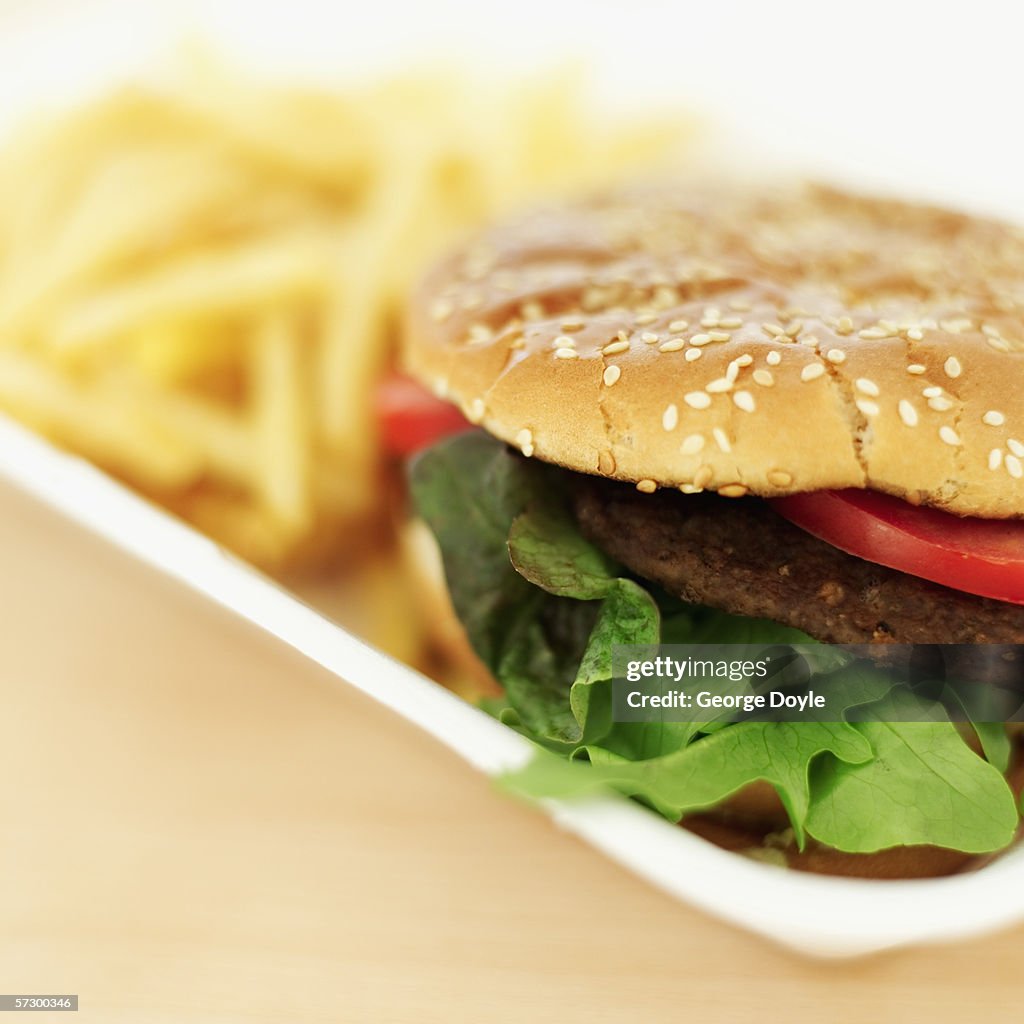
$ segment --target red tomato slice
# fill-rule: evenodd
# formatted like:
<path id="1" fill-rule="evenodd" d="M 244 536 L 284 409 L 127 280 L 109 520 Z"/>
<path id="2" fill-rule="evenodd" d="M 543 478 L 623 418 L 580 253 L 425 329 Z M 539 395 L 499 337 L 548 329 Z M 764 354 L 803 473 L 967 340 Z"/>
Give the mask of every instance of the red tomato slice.
<path id="1" fill-rule="evenodd" d="M 813 535 L 850 554 L 962 591 L 1024 605 L 1024 521 L 963 518 L 931 508 L 913 506 L 902 500 L 871 490 L 812 491 L 770 501 L 781 515 Z"/>
<path id="2" fill-rule="evenodd" d="M 454 406 L 437 398 L 416 382 L 406 377 L 393 374 L 381 384 L 377 392 L 376 403 L 382 434 L 382 444 L 388 453 L 399 456 L 409 456 L 449 435 L 471 429 L 471 425 Z"/>

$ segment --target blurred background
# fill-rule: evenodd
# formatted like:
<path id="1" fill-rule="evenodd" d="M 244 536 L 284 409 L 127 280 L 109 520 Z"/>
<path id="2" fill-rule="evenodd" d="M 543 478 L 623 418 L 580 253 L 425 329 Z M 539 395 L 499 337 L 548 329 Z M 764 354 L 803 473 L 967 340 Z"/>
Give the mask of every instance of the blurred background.
<path id="1" fill-rule="evenodd" d="M 1023 219 L 1022 137 L 1015 125 L 1023 18 L 1005 4 L 730 2 L 706 5 L 655 2 L 396 3 L 118 3 L 0 0 L 0 409 L 175 513 L 388 651 L 463 688 L 467 669 L 447 662 L 428 583 L 410 583 L 410 555 L 419 542 L 402 524 L 398 455 L 380 411 L 393 375 L 405 297 L 433 258 L 489 220 L 523 206 L 640 175 L 796 173 Z M 310 779 L 300 771 L 277 801 L 250 803 L 226 752 L 208 759 L 233 709 L 248 700 L 234 679 L 212 702 L 205 727 L 189 718 L 198 674 L 182 685 L 170 652 L 193 647 L 186 611 L 173 620 L 177 647 L 141 626 L 132 639 L 111 627 L 119 600 L 160 587 L 39 537 L 20 563 L 24 586 L 45 603 L 43 579 L 66 595 L 65 616 L 92 600 L 82 574 L 127 577 L 69 630 L 62 661 L 12 651 L 7 673 L 37 680 L 39 703 L 7 694 L 16 715 L 42 732 L 59 705 L 68 743 L 78 723 L 102 732 L 112 725 L 78 689 L 85 680 L 110 707 L 144 691 L 133 726 L 160 748 L 161 722 L 199 731 L 182 742 L 195 771 L 164 781 L 164 799 L 190 801 L 217 774 L 252 823 L 278 821 L 262 838 L 276 844 Z M 310 744 L 323 759 L 321 822 L 338 820 L 331 782 L 358 768 L 329 761 L 345 734 L 317 698 L 294 696 L 261 675 L 254 707 L 225 749 L 243 763 L 295 700 L 331 727 L 316 735 L 296 716 L 288 765 Z M 37 789 L 5 794 L 10 815 L 84 770 L 100 789 L 149 807 L 145 793 L 119 789 L 132 771 L 117 731 L 107 734 L 110 761 L 83 743 L 64 775 L 48 776 L 27 737 L 9 751 L 12 771 L 40 781 Z M 21 970 L 45 967 L 61 905 L 43 898 L 54 878 L 73 891 L 75 874 L 65 865 L 33 875 L 38 846 L 11 853 L 10 876 L 29 886 L 17 934 Z M 296 882 L 266 914 L 245 915 L 264 877 L 253 873 L 217 917 L 255 930 L 290 913 L 303 894 L 301 866 L 289 862 Z M 402 811 L 395 791 L 386 789 L 360 803 L 372 834 L 347 840 L 352 873 L 368 869 L 353 851 L 394 851 L 375 831 Z M 473 934 L 490 934 L 478 918 L 465 932 L 439 899 L 426 907 L 460 957 L 472 958 Z M 465 854 L 435 834 L 435 888 L 466 872 Z M 22 593 L 12 582 L 6 601 L 7 626 L 45 645 L 46 630 L 23 620 Z M 931 982 L 923 961 L 888 992 L 875 1017 Z M 190 1003 L 145 1018 L 131 1000 L 120 1008 L 133 1019 L 237 1019 L 223 1009 L 206 1018 Z M 208 636 L 201 673 L 230 677 L 244 655 L 222 653 Z M 708 929 L 720 968 L 733 953 L 731 934 L 691 913 L 686 926 Z M 119 856 L 102 844 L 87 850 L 84 878 L 103 879 Z M 40 519 L 11 499 L 5 518 L 10 546 Z M 156 855 L 135 895 L 149 900 L 175 868 Z M 90 631 L 120 655 L 110 663 L 73 645 Z M 333 833 L 303 852 L 323 868 L 340 839 Z M 351 934 L 343 930 L 318 941 L 352 959 Z M 68 938 L 51 959 L 66 966 L 78 962 L 78 940 Z M 590 866 L 593 884 L 619 886 L 618 876 Z M 179 853 L 200 877 L 206 860 L 193 849 Z M 144 668 L 153 644 L 165 652 L 158 673 Z M 469 792 L 460 795 L 485 817 L 492 803 Z M 227 871 L 209 876 L 210 892 L 231 888 Z M 115 798 L 103 819 L 115 831 L 123 825 Z M 332 1009 L 313 1019 L 374 1019 Z M 666 995 L 672 965 L 658 962 L 658 983 Z M 461 785 L 445 761 L 437 785 Z M 48 569 L 24 559 L 57 550 Z M 408 920 L 394 904 L 387 918 L 397 930 Z M 516 836 L 536 827 L 517 809 Z M 41 899 L 50 908 L 43 927 L 32 914 Z M 21 955 L 30 939 L 44 944 L 37 958 Z M 351 892 L 325 901 L 341 915 Z M 53 850 L 61 835 L 43 831 L 38 842 Z M 630 888 L 618 904 L 653 899 Z M 198 826 L 187 814 L 175 836 Z M 513 813 L 493 802 L 504 825 Z M 663 936 L 681 923 L 665 917 Z M 111 902 L 128 898 L 113 884 Z"/>
<path id="2" fill-rule="evenodd" d="M 282 579 L 387 650 L 418 666 L 429 662 L 430 628 L 403 577 L 397 456 L 409 451 L 389 445 L 377 393 L 393 372 L 406 295 L 434 258 L 488 221 L 519 206 L 680 163 L 697 129 L 675 97 L 654 109 L 605 107 L 585 55 L 568 50 L 497 68 L 432 49 L 427 38 L 398 61 L 383 24 L 361 14 L 353 24 L 340 8 L 256 14 L 206 5 L 191 14 L 96 8 L 79 25 L 58 30 L 35 9 L 11 16 L 15 62 L 8 94 L 26 98 L 20 110 L 7 108 L 0 177 L 0 407 L 57 443 L 90 460 L 260 568 Z"/>

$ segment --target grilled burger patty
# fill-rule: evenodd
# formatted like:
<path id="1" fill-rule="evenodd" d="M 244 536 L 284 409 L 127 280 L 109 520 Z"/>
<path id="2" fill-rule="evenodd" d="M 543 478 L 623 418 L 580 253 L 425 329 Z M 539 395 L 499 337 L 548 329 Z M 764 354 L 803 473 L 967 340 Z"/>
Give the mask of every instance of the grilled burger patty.
<path id="1" fill-rule="evenodd" d="M 688 495 L 665 489 L 653 494 L 639 494 L 632 485 L 574 475 L 574 509 L 583 533 L 624 566 L 685 600 L 745 616 L 769 619 L 801 630 L 818 640 L 835 643 L 893 642 L 913 644 L 1024 643 L 1024 607 L 968 594 L 851 556 L 801 530 L 776 514 L 767 502 L 753 497 L 731 499 L 708 493 Z"/>

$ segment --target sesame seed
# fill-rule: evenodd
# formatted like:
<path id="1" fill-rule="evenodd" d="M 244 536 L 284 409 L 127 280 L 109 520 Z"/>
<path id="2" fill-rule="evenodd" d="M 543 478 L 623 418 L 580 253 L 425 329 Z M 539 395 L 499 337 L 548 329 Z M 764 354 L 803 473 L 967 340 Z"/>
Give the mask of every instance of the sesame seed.
<path id="1" fill-rule="evenodd" d="M 472 324 L 469 329 L 469 334 L 471 342 L 475 342 L 479 343 L 489 341 L 493 336 L 493 332 L 489 326 L 482 324 Z"/>
<path id="2" fill-rule="evenodd" d="M 678 423 L 678 408 L 676 404 L 669 404 L 664 411 L 662 419 L 662 424 L 665 431 L 671 431 L 675 429 Z"/>
<path id="3" fill-rule="evenodd" d="M 575 359 L 579 358 L 579 353 L 574 348 L 565 347 L 556 349 L 555 354 L 556 357 L 562 359 Z"/>
<path id="4" fill-rule="evenodd" d="M 710 394 L 721 393 L 727 392 L 731 390 L 734 382 L 727 377 L 720 377 L 710 382 L 705 386 L 705 390 Z"/>
<path id="5" fill-rule="evenodd" d="M 734 404 L 740 409 L 749 413 L 753 413 L 756 408 L 756 403 L 753 395 L 748 390 L 739 390 L 732 396 Z"/>
<path id="6" fill-rule="evenodd" d="M 855 383 L 857 390 L 872 397 L 879 397 L 880 391 L 875 382 L 867 378 L 858 378 Z"/>
<path id="7" fill-rule="evenodd" d="M 835 329 L 838 334 L 843 336 L 851 334 L 854 330 L 854 326 L 853 322 L 849 316 L 841 316 L 838 321 Z"/>
<path id="8" fill-rule="evenodd" d="M 719 320 L 719 326 L 724 329 L 737 329 L 743 326 L 743 320 L 739 317 L 727 317 Z"/>
<path id="9" fill-rule="evenodd" d="M 846 358 L 846 354 L 843 350 L 836 348 L 831 348 L 825 354 L 825 358 L 830 362 L 837 365 L 843 363 Z"/>
<path id="10" fill-rule="evenodd" d="M 711 398 L 707 393 L 698 391 L 687 393 L 684 397 L 684 401 L 693 408 L 698 409 L 707 409 L 711 404 Z"/>
<path id="11" fill-rule="evenodd" d="M 958 334 L 972 327 L 972 320 L 963 317 L 959 318 L 943 320 L 938 323 L 941 329 L 949 333 Z"/>
<path id="12" fill-rule="evenodd" d="M 648 344 L 652 344 L 656 343 L 660 340 L 660 336 L 656 333 L 652 332 L 643 332 L 641 335 L 641 340 Z"/>
<path id="13" fill-rule="evenodd" d="M 1006 444 L 1014 455 L 1020 457 L 1024 457 L 1024 445 L 1019 440 L 1012 438 L 1008 438 Z"/>
<path id="14" fill-rule="evenodd" d="M 634 319 L 635 326 L 644 326 L 649 325 L 657 321 L 658 315 L 654 313 L 647 313 L 636 316 Z"/>
<path id="15" fill-rule="evenodd" d="M 608 344 L 601 349 L 603 355 L 612 355 L 624 353 L 630 349 L 630 342 L 619 340 Z"/>
<path id="16" fill-rule="evenodd" d="M 686 342 L 683 338 L 672 338 L 662 343 L 659 347 L 659 352 L 674 352 L 682 350 L 685 346 Z"/>
<path id="17" fill-rule="evenodd" d="M 1000 337 L 987 337 L 987 343 L 994 349 L 1003 352 L 1010 352 L 1010 344 Z"/>
<path id="18" fill-rule="evenodd" d="M 744 496 L 747 492 L 747 487 L 741 484 L 732 484 L 726 485 L 718 489 L 717 493 L 721 496 L 732 498 L 738 498 Z"/>
<path id="19" fill-rule="evenodd" d="M 778 351 L 773 349 L 768 352 L 765 357 L 767 365 L 775 366 L 779 365 L 781 361 L 781 353 Z"/>
<path id="20" fill-rule="evenodd" d="M 776 324 L 770 323 L 763 323 L 760 328 L 771 337 L 777 337 L 781 336 L 785 333 L 782 327 Z"/>
<path id="21" fill-rule="evenodd" d="M 946 412 L 953 408 L 954 404 L 949 398 L 942 396 L 929 398 L 927 403 L 930 409 L 940 412 Z"/>
<path id="22" fill-rule="evenodd" d="M 669 333 L 679 333 L 685 331 L 689 326 L 688 321 L 681 319 L 670 322 L 668 327 Z"/>
<path id="23" fill-rule="evenodd" d="M 723 429 L 719 427 L 712 428 L 712 434 L 718 447 L 723 453 L 727 453 L 731 452 L 731 445 L 727 435 Z"/>
<path id="24" fill-rule="evenodd" d="M 685 354 L 685 359 L 692 362 L 700 358 L 703 354 L 703 350 L 699 348 L 689 348 Z"/>
<path id="25" fill-rule="evenodd" d="M 746 299 L 736 298 L 731 300 L 730 300 L 728 304 L 730 308 L 739 312 L 748 312 L 752 307 L 751 302 Z"/>
<path id="26" fill-rule="evenodd" d="M 610 387 L 614 385 L 621 377 L 621 368 L 615 364 L 605 367 L 603 374 L 603 381 L 605 386 Z"/>
<path id="27" fill-rule="evenodd" d="M 877 327 L 864 328 L 858 332 L 858 336 L 865 340 L 876 340 L 888 337 L 888 332 L 883 328 Z"/>
<path id="28" fill-rule="evenodd" d="M 944 424 L 939 430 L 939 438 L 945 443 L 952 446 L 957 446 L 961 444 L 961 439 L 954 429 Z"/>
<path id="29" fill-rule="evenodd" d="M 690 338 L 690 343 L 695 346 L 705 346 L 711 343 L 714 339 L 708 333 L 699 333 Z"/>
<path id="30" fill-rule="evenodd" d="M 785 335 L 793 339 L 797 338 L 802 331 L 804 326 L 803 321 L 797 320 L 787 326 L 784 332 Z"/>
<path id="31" fill-rule="evenodd" d="M 678 291 L 664 285 L 658 287 L 651 299 L 651 304 L 660 311 L 678 303 L 680 299 Z"/>
<path id="32" fill-rule="evenodd" d="M 753 356 L 748 353 L 744 353 L 732 360 L 732 363 L 741 368 L 745 368 L 753 363 Z"/>
<path id="33" fill-rule="evenodd" d="M 528 428 L 523 428 L 516 436 L 515 441 L 524 455 L 528 457 L 532 456 L 534 450 L 532 433 Z"/>
<path id="34" fill-rule="evenodd" d="M 982 418 L 983 423 L 992 426 L 1002 426 L 1005 422 L 1005 417 L 1003 413 L 995 410 L 990 410 L 985 412 Z"/>
<path id="35" fill-rule="evenodd" d="M 707 328 L 714 328 L 719 326 L 720 322 L 719 318 L 717 316 L 713 317 L 704 316 L 700 322 L 700 326 Z"/>
<path id="36" fill-rule="evenodd" d="M 763 369 L 756 369 L 752 375 L 754 382 L 763 387 L 770 387 L 774 385 L 774 378 L 770 371 Z"/>
<path id="37" fill-rule="evenodd" d="M 768 472 L 767 477 L 768 481 L 774 486 L 781 487 L 787 487 L 793 483 L 793 475 L 786 471 L 776 469 Z"/>
<path id="38" fill-rule="evenodd" d="M 879 405 L 875 402 L 869 399 L 858 399 L 854 402 L 857 408 L 864 416 L 873 417 L 879 415 L 880 411 Z"/>
<path id="39" fill-rule="evenodd" d="M 989 452 L 988 461 L 988 468 L 992 471 L 998 470 L 1002 464 L 1003 458 L 1003 453 L 1001 448 L 994 448 Z"/>
<path id="40" fill-rule="evenodd" d="M 716 319 L 720 318 L 721 314 L 720 308 L 716 307 L 706 307 L 703 312 L 703 316 L 707 318 Z"/>
<path id="41" fill-rule="evenodd" d="M 826 371 L 823 365 L 819 363 L 811 363 L 803 367 L 800 376 L 802 381 L 809 382 L 814 380 L 824 375 Z"/>
<path id="42" fill-rule="evenodd" d="M 944 372 L 952 379 L 958 378 L 962 372 L 962 366 L 959 360 L 954 356 L 949 356 L 944 363 Z"/>
<path id="43" fill-rule="evenodd" d="M 657 483 L 652 479 L 645 478 L 636 483 L 636 489 L 641 492 L 649 494 L 654 493 L 657 489 Z"/>
<path id="44" fill-rule="evenodd" d="M 816 348 L 818 344 L 818 338 L 813 335 L 806 335 L 798 341 L 800 344 L 812 348 Z"/>
<path id="45" fill-rule="evenodd" d="M 918 414 L 914 406 L 907 399 L 901 399 L 898 404 L 898 411 L 901 419 L 905 425 L 912 427 L 917 425 L 918 421 Z"/>
<path id="46" fill-rule="evenodd" d="M 713 478 L 713 471 L 710 466 L 704 465 L 697 470 L 694 476 L 693 485 L 699 489 L 703 489 L 710 483 Z"/>
<path id="47" fill-rule="evenodd" d="M 432 319 L 437 322 L 441 322 L 447 319 L 453 313 L 455 308 L 453 303 L 448 299 L 441 298 L 434 302 L 431 307 L 430 314 Z"/>
<path id="48" fill-rule="evenodd" d="M 576 331 L 582 329 L 584 326 L 584 321 L 579 318 L 574 317 L 561 320 L 561 329 L 566 332 Z"/>
<path id="49" fill-rule="evenodd" d="M 485 413 L 485 402 L 480 398 L 475 398 L 469 405 L 466 415 L 470 423 L 477 424 L 481 422 Z"/>
<path id="50" fill-rule="evenodd" d="M 923 331 L 917 327 L 912 327 L 906 330 L 907 338 L 914 341 L 920 341 L 924 339 Z"/>
<path id="51" fill-rule="evenodd" d="M 616 470 L 616 462 L 612 453 L 607 450 L 603 450 L 599 453 L 598 460 L 598 468 L 601 473 L 605 475 L 611 475 Z"/>
<path id="52" fill-rule="evenodd" d="M 930 386 L 922 389 L 922 395 L 927 398 L 931 398 L 941 396 L 943 393 L 943 389 L 939 386 Z"/>
<path id="53" fill-rule="evenodd" d="M 698 433 L 687 436 L 682 443 L 680 447 L 680 452 L 684 455 L 690 456 L 699 453 L 705 447 L 705 439 L 703 435 Z"/>
<path id="54" fill-rule="evenodd" d="M 694 494 L 703 492 L 703 487 L 698 487 L 691 483 L 682 483 L 678 486 L 680 491 L 685 494 Z"/>
<path id="55" fill-rule="evenodd" d="M 983 324 L 981 327 L 981 331 L 988 337 L 1000 337 L 1000 333 L 999 329 L 992 325 L 988 324 Z"/>
<path id="56" fill-rule="evenodd" d="M 926 367 L 921 364 L 910 364 L 907 368 L 907 372 L 913 375 L 923 375 L 926 371 Z"/>
<path id="57" fill-rule="evenodd" d="M 708 331 L 708 336 L 712 341 L 719 342 L 725 342 L 731 340 L 731 335 L 728 331 L 714 330 Z"/>
<path id="58" fill-rule="evenodd" d="M 1020 479 L 1024 474 L 1024 466 L 1016 455 L 1006 454 L 1005 459 L 1006 469 L 1013 478 Z"/>

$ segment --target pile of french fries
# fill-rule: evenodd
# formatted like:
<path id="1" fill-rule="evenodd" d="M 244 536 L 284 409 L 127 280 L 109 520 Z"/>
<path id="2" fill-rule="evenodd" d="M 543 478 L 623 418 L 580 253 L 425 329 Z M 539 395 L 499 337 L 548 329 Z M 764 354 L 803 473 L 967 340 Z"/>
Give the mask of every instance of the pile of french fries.
<path id="1" fill-rule="evenodd" d="M 0 150 L 0 407 L 70 450 L 81 454 L 189 520 L 230 548 L 272 572 L 323 561 L 349 546 L 376 509 L 378 487 L 372 391 L 388 360 L 405 291 L 432 256 L 469 229 L 513 205 L 545 192 L 599 184 L 675 152 L 682 133 L 649 123 L 627 128 L 596 123 L 574 78 L 563 76 L 503 88 L 421 75 L 340 92 L 259 83 L 209 64 L 155 84 L 124 86 L 83 108 L 28 123 Z"/>

